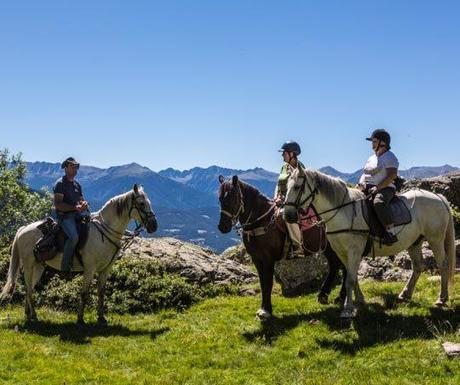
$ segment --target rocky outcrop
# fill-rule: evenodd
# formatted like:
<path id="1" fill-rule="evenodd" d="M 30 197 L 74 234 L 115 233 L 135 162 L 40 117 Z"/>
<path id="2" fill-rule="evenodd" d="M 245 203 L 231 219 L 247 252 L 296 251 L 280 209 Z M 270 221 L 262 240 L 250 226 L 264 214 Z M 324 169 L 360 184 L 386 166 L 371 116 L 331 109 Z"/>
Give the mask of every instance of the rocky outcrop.
<path id="1" fill-rule="evenodd" d="M 285 259 L 280 261 L 275 264 L 275 278 L 280 283 L 283 296 L 293 296 L 298 295 L 316 290 L 319 286 L 320 281 L 323 279 L 328 270 L 328 267 L 326 259 L 322 254 L 314 254 L 305 258 Z"/>
<path id="2" fill-rule="evenodd" d="M 389 257 L 367 257 L 362 260 L 359 270 L 358 275 L 360 279 L 373 279 L 387 281 L 406 281 L 410 276 L 412 269 L 410 257 L 407 251 L 403 251 L 393 258 Z M 425 241 L 422 248 L 423 258 L 423 266 L 424 270 L 432 274 L 437 274 L 438 270 L 436 262 L 432 252 Z M 456 240 L 456 251 L 457 259 L 456 263 L 457 271 L 460 271 L 460 240 Z"/>
<path id="3" fill-rule="evenodd" d="M 418 179 L 411 180 L 405 183 L 404 190 L 415 188 L 425 189 L 436 193 L 444 195 L 454 206 L 460 208 L 460 172 L 456 172 L 444 176 L 440 176 L 436 177 L 417 180 Z"/>
<path id="4" fill-rule="evenodd" d="M 122 253 L 122 257 L 146 259 L 156 259 L 165 272 L 177 274 L 185 278 L 187 281 L 199 284 L 206 284 L 211 283 L 219 285 L 234 284 L 245 284 L 254 282 L 258 276 L 247 267 L 236 261 L 216 255 L 212 251 L 190 243 L 177 240 L 173 238 L 138 238 L 133 242 L 131 246 Z"/>

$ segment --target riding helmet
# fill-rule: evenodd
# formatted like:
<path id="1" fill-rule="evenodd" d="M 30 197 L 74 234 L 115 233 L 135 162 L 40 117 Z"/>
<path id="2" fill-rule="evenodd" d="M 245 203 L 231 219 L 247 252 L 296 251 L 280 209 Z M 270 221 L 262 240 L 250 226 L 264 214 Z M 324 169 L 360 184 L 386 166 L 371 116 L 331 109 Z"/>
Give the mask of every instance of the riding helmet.
<path id="1" fill-rule="evenodd" d="M 301 154 L 301 150 L 300 146 L 297 142 L 293 141 L 288 141 L 284 143 L 279 151 L 282 152 L 286 151 L 289 152 L 293 152 L 297 155 L 299 155 Z"/>

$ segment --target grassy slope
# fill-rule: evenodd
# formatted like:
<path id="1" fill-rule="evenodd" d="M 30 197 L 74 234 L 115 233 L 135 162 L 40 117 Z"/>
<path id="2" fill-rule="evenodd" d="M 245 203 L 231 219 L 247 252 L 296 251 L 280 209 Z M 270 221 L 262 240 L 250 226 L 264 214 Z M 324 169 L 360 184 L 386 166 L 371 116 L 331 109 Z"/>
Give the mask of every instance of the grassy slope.
<path id="1" fill-rule="evenodd" d="M 37 313 L 43 321 L 35 326 L 25 326 L 23 322 L 23 308 L 12 307 L 0 310 L 0 384 L 7 384 L 230 384 L 460 384 L 460 359 L 448 360 L 439 345 L 446 340 L 459 342 L 460 305 L 444 311 L 429 307 L 436 297 L 440 284 L 423 277 L 419 283 L 413 303 L 396 306 L 395 299 L 403 284 L 398 283 L 368 283 L 363 285 L 365 295 L 370 305 L 363 309 L 351 328 L 343 326 L 338 319 L 338 308 L 332 305 L 322 306 L 316 303 L 315 295 L 291 299 L 274 296 L 276 319 L 264 325 L 253 319 L 259 304 L 259 297 L 221 297 L 205 301 L 182 313 L 165 312 L 149 315 L 126 316 L 110 315 L 110 326 L 102 329 L 91 324 L 83 328 L 76 328 L 74 315 L 42 309 Z M 90 323 L 96 320 L 93 312 L 87 317 Z M 456 294 L 454 300 L 459 303 L 460 295 Z"/>

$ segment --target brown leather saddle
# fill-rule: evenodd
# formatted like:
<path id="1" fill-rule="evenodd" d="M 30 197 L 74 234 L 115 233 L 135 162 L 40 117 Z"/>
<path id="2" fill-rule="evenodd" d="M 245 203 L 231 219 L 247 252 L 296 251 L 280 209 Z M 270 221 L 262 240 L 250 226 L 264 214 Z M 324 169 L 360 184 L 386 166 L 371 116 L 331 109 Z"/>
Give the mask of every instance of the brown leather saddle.
<path id="1" fill-rule="evenodd" d="M 316 223 L 321 220 L 312 207 L 310 206 L 305 214 L 299 214 L 299 226 L 301 230 L 302 238 L 302 243 L 305 256 L 309 256 L 325 249 L 327 242 L 325 226 L 321 225 L 317 226 Z M 289 236 L 286 224 L 283 218 L 280 209 L 276 214 L 276 218 L 275 223 L 279 230 L 283 232 L 287 237 Z"/>
<path id="2" fill-rule="evenodd" d="M 373 204 L 371 198 L 365 200 L 361 201 L 364 219 L 369 227 L 370 234 L 374 237 L 381 238 L 386 230 L 379 220 L 374 209 Z M 412 219 L 411 214 L 409 209 L 403 200 L 396 194 L 390 203 L 390 208 L 394 226 L 400 226 L 405 225 L 411 223 Z"/>
<path id="3" fill-rule="evenodd" d="M 63 251 L 65 241 L 67 237 L 60 225 L 51 217 L 47 217 L 41 221 L 37 228 L 41 231 L 43 235 L 36 243 L 33 250 L 35 256 L 38 262 L 44 262 L 53 259 L 58 253 Z M 75 255 L 82 266 L 83 266 L 82 258 L 79 251 L 84 247 L 88 238 L 90 218 L 88 215 L 77 219 L 77 230 L 79 234 L 79 240 L 76 247 L 74 257 Z"/>

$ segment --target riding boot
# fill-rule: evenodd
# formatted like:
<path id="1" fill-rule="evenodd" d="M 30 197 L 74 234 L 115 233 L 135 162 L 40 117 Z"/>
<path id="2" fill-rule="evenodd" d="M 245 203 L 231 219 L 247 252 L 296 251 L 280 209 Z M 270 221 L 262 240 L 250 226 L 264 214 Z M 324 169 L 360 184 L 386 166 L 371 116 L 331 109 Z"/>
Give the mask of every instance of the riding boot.
<path id="1" fill-rule="evenodd" d="M 293 243 L 291 247 L 291 248 L 288 259 L 292 259 L 305 258 L 305 255 L 302 246 L 297 244 Z"/>
<path id="2" fill-rule="evenodd" d="M 389 245 L 391 245 L 397 242 L 398 240 L 397 236 L 394 234 L 387 231 L 386 230 L 381 239 L 382 244 Z"/>

